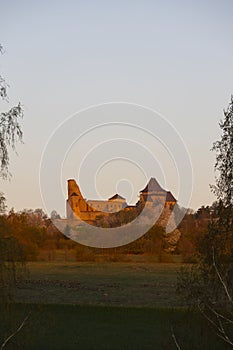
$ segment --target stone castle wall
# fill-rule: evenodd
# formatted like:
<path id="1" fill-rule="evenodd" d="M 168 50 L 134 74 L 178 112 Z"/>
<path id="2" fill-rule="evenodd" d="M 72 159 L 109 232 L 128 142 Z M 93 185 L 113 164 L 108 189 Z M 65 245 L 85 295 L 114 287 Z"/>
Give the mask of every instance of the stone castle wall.
<path id="1" fill-rule="evenodd" d="M 105 201 L 101 200 L 86 200 L 84 199 L 79 187 L 74 179 L 70 179 L 68 182 L 68 188 L 67 211 L 67 219 L 72 219 L 74 218 L 79 219 L 85 222 L 89 222 L 93 223 L 97 217 L 103 215 L 107 216 L 111 213 L 116 212 L 122 210 L 129 210 L 136 207 L 132 206 L 128 207 L 126 201 L 121 197 L 117 195 L 114 196 L 108 200 Z M 157 193 L 149 194 L 150 198 L 147 202 L 147 196 L 148 194 L 140 195 L 139 203 L 147 206 L 148 208 L 156 205 L 156 202 L 162 202 L 165 208 L 171 209 L 176 202 L 173 200 L 167 200 L 166 197 L 167 192 L 163 190 Z"/>

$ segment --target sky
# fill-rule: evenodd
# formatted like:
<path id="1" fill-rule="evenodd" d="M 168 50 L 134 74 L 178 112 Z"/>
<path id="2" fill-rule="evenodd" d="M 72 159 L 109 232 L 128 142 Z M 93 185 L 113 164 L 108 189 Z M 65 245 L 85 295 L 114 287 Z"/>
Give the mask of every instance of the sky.
<path id="1" fill-rule="evenodd" d="M 190 195 L 189 207 L 196 209 L 202 205 L 210 205 L 215 199 L 208 185 L 214 183 L 214 171 L 215 155 L 210 150 L 214 141 L 220 138 L 219 122 L 233 92 L 233 48 L 232 44 L 233 24 L 233 0 L 201 0 L 115 1 L 13 1 L 1 2 L 0 41 L 6 51 L 0 58 L 0 73 L 9 84 L 9 103 L 0 102 L 0 112 L 21 101 L 24 109 L 24 118 L 22 124 L 24 135 L 24 143 L 17 146 L 17 155 L 11 152 L 10 169 L 12 176 L 10 181 L 1 181 L 1 191 L 6 194 L 8 209 L 40 208 L 51 211 L 52 206 L 64 216 L 65 210 L 66 182 L 67 178 L 77 178 L 86 198 L 106 198 L 118 190 L 133 205 L 138 191 L 143 188 L 147 178 L 153 176 L 159 179 L 163 186 L 172 191 L 182 206 L 186 204 L 179 189 L 184 188 Z M 103 113 L 112 113 L 108 108 L 103 110 L 92 107 L 119 101 L 126 103 L 118 121 L 138 120 L 132 108 L 129 112 L 128 106 L 146 106 L 141 110 L 140 125 L 151 130 L 155 126 L 152 121 L 148 124 L 145 110 L 151 109 L 171 126 L 175 137 L 182 141 L 191 161 L 193 178 L 190 173 L 181 175 L 182 182 L 178 184 L 174 169 L 167 164 L 163 167 L 148 168 L 152 160 L 145 161 L 146 176 L 143 171 L 136 174 L 135 167 L 130 166 L 132 140 L 141 142 L 139 146 L 149 145 L 157 160 L 162 159 L 162 151 L 145 136 L 140 136 L 126 129 L 104 130 L 89 135 L 85 142 L 79 144 L 72 132 L 77 127 L 77 134 L 86 127 L 87 120 L 92 120 L 93 126 L 108 120 Z M 61 133 L 59 141 L 47 161 L 50 166 L 44 166 L 42 177 L 45 187 L 41 190 L 41 171 L 46 147 L 58 130 L 63 130 L 65 126 L 72 128 L 69 117 L 90 108 L 91 112 L 88 116 L 83 112 L 76 117 L 74 129 L 67 129 L 65 136 Z M 108 134 L 113 139 L 124 135 L 123 143 L 101 149 L 88 158 L 88 154 L 99 139 L 105 140 Z M 53 163 L 58 153 L 67 154 L 69 131 L 73 136 L 74 146 L 63 162 L 64 169 L 57 169 Z M 59 180 L 64 198 L 56 198 L 56 186 L 49 187 L 55 177 Z M 119 160 L 116 168 L 105 165 L 108 157 L 117 158 L 119 153 Z M 46 189 L 50 204 L 48 209 L 43 193 Z M 140 161 L 140 153 L 135 145 L 134 151 L 138 157 L 133 164 Z M 82 160 L 84 165 L 81 174 L 78 170 Z M 127 162 L 122 161 L 125 149 L 127 156 Z M 128 136 L 131 140 L 129 147 L 125 143 Z M 92 179 L 98 188 L 89 185 Z M 97 158 L 100 163 L 92 167 Z M 102 159 L 99 154 L 107 154 Z"/>

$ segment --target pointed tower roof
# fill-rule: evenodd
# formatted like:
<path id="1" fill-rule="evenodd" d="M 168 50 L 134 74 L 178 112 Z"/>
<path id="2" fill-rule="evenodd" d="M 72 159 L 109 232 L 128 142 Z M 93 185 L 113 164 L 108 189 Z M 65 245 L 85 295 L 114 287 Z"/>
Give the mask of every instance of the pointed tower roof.
<path id="1" fill-rule="evenodd" d="M 117 199 L 121 200 L 125 200 L 126 199 L 118 194 L 115 194 L 115 195 L 107 199 L 110 200 L 117 200 Z"/>
<path id="2" fill-rule="evenodd" d="M 177 202 L 177 201 L 173 195 L 170 191 L 168 191 L 166 197 L 166 201 L 169 202 Z"/>
<path id="3" fill-rule="evenodd" d="M 148 183 L 144 189 L 140 191 L 140 193 L 144 193 L 157 192 L 166 192 L 159 184 L 155 178 L 151 178 Z"/>

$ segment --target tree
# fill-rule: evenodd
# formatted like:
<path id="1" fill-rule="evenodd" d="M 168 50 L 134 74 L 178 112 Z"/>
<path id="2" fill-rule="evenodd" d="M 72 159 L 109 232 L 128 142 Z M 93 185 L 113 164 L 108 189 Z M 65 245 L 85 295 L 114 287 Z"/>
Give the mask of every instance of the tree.
<path id="1" fill-rule="evenodd" d="M 0 177 L 6 178 L 10 175 L 9 170 L 9 161 L 10 163 L 9 154 L 9 148 L 15 150 L 15 146 L 18 141 L 22 141 L 23 132 L 22 131 L 19 120 L 23 117 L 23 111 L 22 107 L 19 102 L 18 105 L 11 107 L 8 111 L 0 113 Z M 7 102 L 8 102 L 7 92 L 8 84 L 6 83 L 4 78 L 0 75 L 0 97 Z M 0 53 L 3 54 L 3 48 L 0 43 Z"/>
<path id="2" fill-rule="evenodd" d="M 22 249 L 17 239 L 16 239 L 10 235 L 6 228 L 7 226 L 3 216 L 2 215 L 0 225 L 0 300 L 3 313 L 6 315 L 7 304 L 12 296 L 12 290 L 15 286 L 17 282 L 17 278 L 21 270 L 19 264 L 21 265 L 24 260 Z M 18 105 L 12 107 L 5 112 L 0 112 L 0 176 L 3 180 L 10 176 L 9 167 L 10 160 L 9 155 L 9 150 L 11 147 L 14 151 L 17 142 L 22 140 L 23 133 L 20 124 L 20 120 L 23 116 L 23 110 L 21 105 L 19 102 Z M 7 92 L 8 85 L 0 74 L 0 98 L 9 103 Z M 0 195 L 0 213 L 2 214 L 6 208 L 5 203 L 5 198 L 2 192 Z M 8 341 L 12 338 L 12 335 L 7 337 L 7 338 L 1 346 L 2 350 Z M 0 43 L 0 54 L 3 54 L 3 48 Z"/>
<path id="3" fill-rule="evenodd" d="M 225 206 L 232 206 L 233 202 L 233 94 L 228 107 L 224 112 L 224 120 L 221 120 L 219 124 L 222 131 L 222 135 L 220 140 L 214 143 L 212 150 L 216 152 L 216 159 L 215 170 L 217 170 L 218 174 L 216 178 L 216 185 L 211 187 L 217 196 L 218 200 L 221 200 Z"/>
<path id="4" fill-rule="evenodd" d="M 217 198 L 217 200 L 212 207 L 210 223 L 206 234 L 200 240 L 198 245 L 199 263 L 190 269 L 183 270 L 179 276 L 178 290 L 190 301 L 197 306 L 199 310 L 216 332 L 216 333 L 224 342 L 233 347 L 233 243 L 233 96 L 232 96 L 228 107 L 224 112 L 224 119 L 220 121 L 220 126 L 222 133 L 220 140 L 214 143 L 212 150 L 216 152 L 216 161 L 215 165 L 216 177 L 216 184 L 211 187 Z"/>
<path id="5" fill-rule="evenodd" d="M 6 210 L 6 199 L 3 193 L 1 191 L 0 194 L 0 214 L 3 214 Z"/>
<path id="6" fill-rule="evenodd" d="M 23 112 L 20 102 L 18 105 L 11 108 L 6 112 L 1 112 L 0 115 L 0 177 L 4 179 L 10 175 L 9 170 L 9 148 L 13 148 L 15 151 L 15 145 L 17 141 L 22 141 L 22 136 L 23 134 L 19 123 L 19 119 L 23 117 Z M 12 266 L 14 265 L 13 269 L 16 270 L 15 258 L 9 255 L 8 250 L 11 251 L 10 245 L 12 242 L 12 252 L 14 252 L 14 248 L 16 244 L 6 233 L 4 228 L 1 226 L 0 235 L 1 242 L 0 247 L 0 257 L 1 271 L 0 276 L 3 285 L 6 285 L 7 278 L 11 279 L 12 272 L 9 268 L 9 262 L 15 260 Z M 7 90 L 8 86 L 4 79 L 0 74 L 0 98 L 8 102 Z M 3 214 L 6 208 L 5 202 L 6 200 L 3 193 L 0 193 L 0 213 Z M 0 43 L 0 54 L 4 54 L 2 45 Z M 18 254 L 16 258 L 19 258 Z M 8 270 L 9 274 L 6 274 Z"/>
<path id="7" fill-rule="evenodd" d="M 50 215 L 51 220 L 54 220 L 61 219 L 60 215 L 58 214 L 56 210 L 53 210 Z"/>
<path id="8" fill-rule="evenodd" d="M 210 245 L 211 249 L 206 248 L 202 248 L 201 252 L 203 260 L 207 264 L 215 265 L 214 258 L 224 273 L 226 279 L 231 277 L 231 273 L 233 273 L 233 95 L 231 98 L 228 108 L 224 112 L 224 118 L 219 124 L 222 131 L 221 139 L 214 143 L 212 150 L 216 152 L 216 156 L 215 171 L 217 172 L 215 185 L 211 187 L 217 198 L 217 202 L 213 214 L 213 219 L 209 227 L 208 234 L 203 243 L 207 241 Z"/>

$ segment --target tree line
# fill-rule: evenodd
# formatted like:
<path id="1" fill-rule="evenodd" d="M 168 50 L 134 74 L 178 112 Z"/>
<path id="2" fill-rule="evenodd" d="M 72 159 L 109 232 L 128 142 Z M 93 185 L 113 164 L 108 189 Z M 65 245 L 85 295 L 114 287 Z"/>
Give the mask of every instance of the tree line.
<path id="1" fill-rule="evenodd" d="M 17 257 L 26 261 L 47 260 L 54 260 L 60 251 L 64 253 L 59 255 L 64 259 L 93 260 L 100 255 L 111 256 L 113 259 L 125 254 L 137 255 L 142 254 L 147 255 L 158 256 L 158 262 L 166 250 L 166 236 L 165 229 L 159 225 L 155 225 L 144 235 L 135 241 L 121 247 L 105 249 L 85 247 L 77 243 L 59 231 L 53 223 L 54 217 L 59 218 L 59 216 L 54 210 L 49 218 L 42 209 L 15 211 L 12 209 L 7 213 L 0 214 L 0 236 L 2 242 L 13 242 L 18 245 L 21 256 Z M 208 231 L 208 227 L 211 222 L 217 218 L 216 203 L 211 206 L 203 206 L 195 212 L 188 211 L 179 226 L 181 236 L 175 249 L 172 255 L 180 255 L 182 262 L 195 262 L 198 258 L 198 253 L 202 241 Z M 7 259 L 7 255 L 3 248 L 1 253 Z M 16 250 L 12 249 L 16 253 Z"/>

